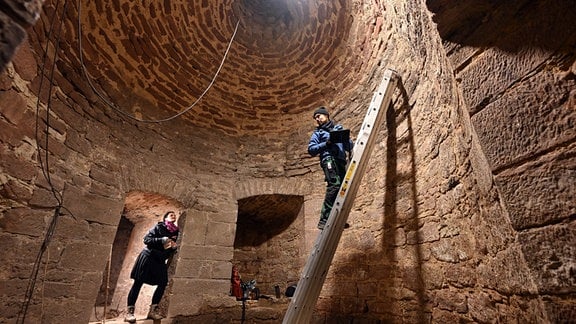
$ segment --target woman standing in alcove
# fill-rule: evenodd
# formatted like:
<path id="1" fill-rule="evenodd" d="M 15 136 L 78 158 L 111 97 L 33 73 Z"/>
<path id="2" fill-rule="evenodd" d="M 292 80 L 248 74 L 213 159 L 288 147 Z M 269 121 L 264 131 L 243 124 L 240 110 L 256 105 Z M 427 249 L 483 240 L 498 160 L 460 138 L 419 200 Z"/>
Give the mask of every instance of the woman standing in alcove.
<path id="1" fill-rule="evenodd" d="M 143 284 L 156 285 L 147 319 L 157 320 L 162 319 L 158 306 L 161 300 L 168 283 L 168 268 L 167 261 L 173 255 L 177 248 L 177 240 L 179 233 L 179 229 L 175 222 L 177 218 L 176 213 L 172 211 L 168 211 L 164 216 L 162 222 L 158 222 L 154 227 L 150 229 L 144 238 L 145 247 L 141 252 L 135 262 L 130 276 L 134 281 L 129 293 L 127 303 L 127 315 L 124 321 L 135 324 L 136 320 L 134 313 L 137 299 Z"/>

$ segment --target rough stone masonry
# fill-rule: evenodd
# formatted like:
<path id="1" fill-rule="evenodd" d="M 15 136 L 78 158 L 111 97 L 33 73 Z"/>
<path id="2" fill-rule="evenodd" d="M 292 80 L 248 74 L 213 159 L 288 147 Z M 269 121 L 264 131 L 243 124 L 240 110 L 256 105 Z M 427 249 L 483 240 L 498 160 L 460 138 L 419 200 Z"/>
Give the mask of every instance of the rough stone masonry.
<path id="1" fill-rule="evenodd" d="M 262 293 L 272 295 L 276 284 L 284 289 L 295 282 L 318 233 L 315 227 L 323 194 L 323 176 L 316 160 L 306 154 L 306 144 L 314 125 L 309 112 L 320 104 L 332 108 L 334 118 L 357 133 L 372 96 L 386 68 L 396 69 L 401 78 L 348 222 L 313 315 L 313 322 L 414 323 L 477 322 L 567 323 L 576 317 L 575 141 L 576 91 L 576 8 L 567 1 L 404 1 L 327 1 L 306 2 L 254 0 L 142 2 L 96 1 L 84 3 L 2 0 L 0 8 L 0 238 L 0 322 L 79 323 L 123 317 L 129 257 L 142 247 L 140 231 L 166 208 L 176 208 L 183 214 L 181 247 L 170 268 L 170 286 L 162 306 L 169 323 L 241 322 L 242 304 L 229 295 L 231 265 L 242 264 L 243 279 L 260 278 Z M 247 304 L 246 323 L 280 323 L 289 299 L 275 297 Z M 106 288 L 110 272 L 115 280 Z"/>

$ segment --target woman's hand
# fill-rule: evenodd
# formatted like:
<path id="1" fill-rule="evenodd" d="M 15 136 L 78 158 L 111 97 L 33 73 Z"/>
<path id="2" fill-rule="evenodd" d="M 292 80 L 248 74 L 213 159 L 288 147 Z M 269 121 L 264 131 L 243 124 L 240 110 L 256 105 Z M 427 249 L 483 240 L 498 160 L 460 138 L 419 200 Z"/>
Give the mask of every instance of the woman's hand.
<path id="1" fill-rule="evenodd" d="M 164 249 L 176 248 L 177 247 L 177 243 L 169 238 L 164 236 L 163 241 L 165 241 L 163 245 Z"/>

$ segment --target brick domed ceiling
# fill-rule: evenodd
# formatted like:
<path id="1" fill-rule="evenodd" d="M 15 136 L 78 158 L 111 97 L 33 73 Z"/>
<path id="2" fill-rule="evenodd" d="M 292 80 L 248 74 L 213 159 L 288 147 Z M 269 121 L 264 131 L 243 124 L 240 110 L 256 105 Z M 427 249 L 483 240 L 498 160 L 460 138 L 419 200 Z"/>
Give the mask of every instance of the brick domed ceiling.
<path id="1" fill-rule="evenodd" d="M 72 6 L 66 10 L 72 24 L 78 15 L 80 28 L 71 24 L 66 25 L 63 37 L 69 41 L 62 45 L 65 64 L 58 66 L 64 75 L 80 75 L 82 65 L 91 81 L 79 86 L 92 101 L 98 94 L 121 111 L 138 119 L 147 120 L 169 119 L 178 114 L 195 126 L 221 130 L 230 134 L 264 134 L 271 131 L 278 133 L 289 131 L 303 113 L 308 113 L 312 107 L 351 86 L 352 82 L 341 76 L 350 62 L 345 43 L 351 30 L 345 2 L 324 0 L 314 1 L 271 0 L 187 1 L 106 1 L 81 2 L 80 10 Z M 48 15 L 51 6 L 48 2 L 44 8 Z M 78 42 L 78 32 L 82 33 L 82 42 Z"/>

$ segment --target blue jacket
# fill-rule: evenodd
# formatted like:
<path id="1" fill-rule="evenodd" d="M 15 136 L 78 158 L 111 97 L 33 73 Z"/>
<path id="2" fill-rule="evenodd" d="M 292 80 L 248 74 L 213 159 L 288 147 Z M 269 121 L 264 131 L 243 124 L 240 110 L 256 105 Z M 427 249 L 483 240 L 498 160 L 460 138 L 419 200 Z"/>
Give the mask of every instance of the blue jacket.
<path id="1" fill-rule="evenodd" d="M 348 143 L 331 143 L 329 146 L 326 142 L 330 139 L 330 130 L 342 130 L 343 126 L 339 124 L 334 125 L 333 121 L 328 121 L 325 125 L 319 126 L 315 129 L 310 139 L 308 146 L 308 151 L 311 156 L 319 155 L 320 161 L 329 156 L 331 156 L 339 160 L 346 161 L 346 152 L 350 152 L 353 147 L 353 143 L 350 139 Z"/>

